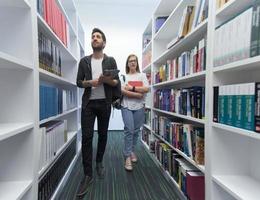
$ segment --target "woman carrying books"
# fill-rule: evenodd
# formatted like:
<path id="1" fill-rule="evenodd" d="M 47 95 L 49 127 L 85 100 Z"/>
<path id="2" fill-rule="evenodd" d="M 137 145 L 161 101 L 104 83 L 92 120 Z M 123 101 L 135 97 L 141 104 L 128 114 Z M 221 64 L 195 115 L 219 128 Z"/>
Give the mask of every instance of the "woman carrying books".
<path id="1" fill-rule="evenodd" d="M 141 73 L 139 68 L 138 59 L 136 55 L 132 54 L 128 56 L 126 63 L 126 69 L 125 67 L 126 74 L 121 81 L 122 85 L 122 90 L 123 98 L 121 103 L 122 107 L 121 111 L 124 124 L 124 143 L 125 169 L 129 171 L 133 170 L 132 162 L 137 162 L 137 157 L 135 153 L 134 153 L 140 131 L 140 129 L 144 122 L 144 107 L 145 95 L 149 90 L 149 86 L 147 78 L 145 74 Z"/>

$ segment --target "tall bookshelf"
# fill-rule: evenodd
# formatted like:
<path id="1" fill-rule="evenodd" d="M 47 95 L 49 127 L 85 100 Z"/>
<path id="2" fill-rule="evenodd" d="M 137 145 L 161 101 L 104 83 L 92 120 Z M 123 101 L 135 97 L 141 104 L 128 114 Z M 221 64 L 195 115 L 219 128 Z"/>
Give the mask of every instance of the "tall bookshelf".
<path id="1" fill-rule="evenodd" d="M 260 164 L 260 160 L 257 156 L 259 149 L 259 142 L 260 134 L 252 130 L 248 130 L 219 122 L 213 122 L 213 116 L 214 98 L 213 87 L 220 86 L 257 82 L 260 80 L 259 72 L 259 55 L 252 57 L 248 56 L 242 59 L 232 60 L 234 58 L 228 58 L 230 61 L 215 67 L 216 57 L 217 53 L 221 54 L 223 60 L 229 52 L 225 53 L 227 48 L 232 53 L 233 48 L 225 46 L 222 52 L 216 52 L 218 47 L 217 36 L 217 29 L 222 26 L 230 22 L 253 5 L 255 1 L 251 0 L 247 1 L 239 0 L 220 1 L 216 0 L 212 1 L 208 1 L 208 18 L 200 23 L 194 28 L 183 38 L 177 42 L 170 48 L 165 47 L 175 38 L 178 32 L 181 22 L 183 11 L 188 5 L 197 5 L 197 0 L 192 0 L 188 1 L 184 0 L 161 0 L 154 12 L 152 18 L 152 38 L 151 42 L 152 58 L 149 70 L 154 74 L 159 66 L 166 63 L 167 59 L 171 59 L 190 49 L 205 36 L 206 40 L 206 70 L 171 80 L 167 80 L 156 84 L 153 79 L 151 90 L 152 98 L 154 100 L 154 91 L 158 89 L 190 87 L 196 85 L 205 86 L 205 119 L 199 119 L 184 115 L 162 110 L 151 106 L 151 125 L 155 115 L 161 115 L 167 118 L 173 118 L 204 127 L 204 146 L 205 165 L 199 165 L 183 152 L 176 148 L 164 138 L 154 132 L 153 128 L 144 126 L 146 134 L 148 132 L 151 138 L 156 138 L 166 144 L 166 145 L 205 175 L 205 199 L 209 200 L 232 199 L 258 199 L 260 195 L 259 189 L 260 179 L 258 167 Z M 160 16 L 169 16 L 157 32 L 155 30 L 156 18 Z M 167 171 L 166 175 L 171 179 L 178 190 L 181 199 L 187 199 L 176 182 Z M 144 146 L 151 151 L 149 144 L 143 141 Z M 152 153 L 150 154 L 158 164 L 162 166 Z M 243 43 L 243 39 L 235 44 Z M 143 72 L 147 73 L 147 68 L 144 68 Z M 147 28 L 146 28 L 143 35 L 145 35 Z"/>
<path id="2" fill-rule="evenodd" d="M 76 138 L 80 133 L 79 119 L 80 107 L 78 95 L 80 94 L 75 82 L 77 71 L 77 65 L 80 58 L 84 53 L 84 30 L 81 25 L 75 5 L 73 0 L 56 0 L 55 3 L 63 15 L 67 23 L 69 43 L 66 47 L 62 41 L 55 33 L 37 11 L 37 3 L 44 1 L 28 0 L 13 1 L 5 0 L 0 2 L 0 22 L 1 26 L 0 49 L 0 110 L 1 108 L 0 120 L 0 199 L 38 199 L 38 185 L 42 177 L 50 171 L 57 161 L 72 144 Z M 68 137 L 66 142 L 56 153 L 53 159 L 41 169 L 39 167 L 41 147 L 41 136 L 40 125 L 53 120 L 66 120 L 68 128 Z M 76 102 L 73 108 L 59 114 L 44 119 L 40 119 L 40 85 L 42 83 L 55 87 L 71 91 L 76 94 Z M 62 61 L 61 66 L 62 77 L 40 68 L 39 61 L 38 31 L 43 33 L 61 52 Z M 53 199 L 57 198 L 69 175 L 79 155 L 80 145 L 52 194 L 49 198 Z"/>

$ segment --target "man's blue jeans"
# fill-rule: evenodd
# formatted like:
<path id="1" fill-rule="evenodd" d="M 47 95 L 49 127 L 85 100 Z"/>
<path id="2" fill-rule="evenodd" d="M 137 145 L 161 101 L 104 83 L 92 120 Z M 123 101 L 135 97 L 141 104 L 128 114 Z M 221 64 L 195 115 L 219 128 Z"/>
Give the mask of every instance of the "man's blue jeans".
<path id="1" fill-rule="evenodd" d="M 144 116 L 145 118 L 144 112 L 144 108 L 142 108 L 138 110 L 130 110 L 126 108 L 122 108 L 121 111 L 124 124 L 124 141 L 125 145 L 124 146 L 124 153 L 125 157 L 129 157 L 134 150 L 135 147 L 137 143 L 139 134 L 140 133 L 140 129 L 144 122 Z"/>

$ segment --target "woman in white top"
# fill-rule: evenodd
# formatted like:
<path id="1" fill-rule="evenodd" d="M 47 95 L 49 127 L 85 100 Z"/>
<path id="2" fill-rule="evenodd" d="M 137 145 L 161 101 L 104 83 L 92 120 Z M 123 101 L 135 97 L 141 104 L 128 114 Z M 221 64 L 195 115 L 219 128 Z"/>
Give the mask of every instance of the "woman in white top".
<path id="1" fill-rule="evenodd" d="M 141 73 L 139 68 L 138 59 L 136 55 L 132 54 L 128 56 L 126 63 L 126 74 L 121 82 L 122 84 L 122 89 L 123 99 L 121 103 L 122 107 L 121 111 L 124 124 L 124 155 L 126 159 L 125 162 L 125 169 L 130 171 L 133 170 L 132 162 L 137 162 L 137 158 L 134 152 L 137 142 L 141 126 L 143 125 L 144 121 L 144 105 L 145 95 L 149 90 L 149 86 L 147 78 L 145 74 Z"/>

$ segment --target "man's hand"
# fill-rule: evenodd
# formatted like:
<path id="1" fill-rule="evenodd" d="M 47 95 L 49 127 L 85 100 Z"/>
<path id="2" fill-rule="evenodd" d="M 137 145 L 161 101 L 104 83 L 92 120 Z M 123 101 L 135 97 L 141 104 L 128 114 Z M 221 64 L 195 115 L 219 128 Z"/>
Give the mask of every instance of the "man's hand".
<path id="1" fill-rule="evenodd" d="M 100 84 L 99 79 L 94 79 L 92 80 L 84 80 L 82 83 L 85 88 L 88 87 L 98 87 L 101 83 Z"/>
<path id="2" fill-rule="evenodd" d="M 108 76 L 100 75 L 99 79 L 98 79 L 100 83 L 105 83 L 109 84 L 113 79 L 113 77 L 112 76 Z"/>
<path id="3" fill-rule="evenodd" d="M 94 80 L 90 80 L 91 86 L 93 87 L 97 87 L 102 84 L 101 83 L 99 80 L 99 79 L 92 79 Z"/>

